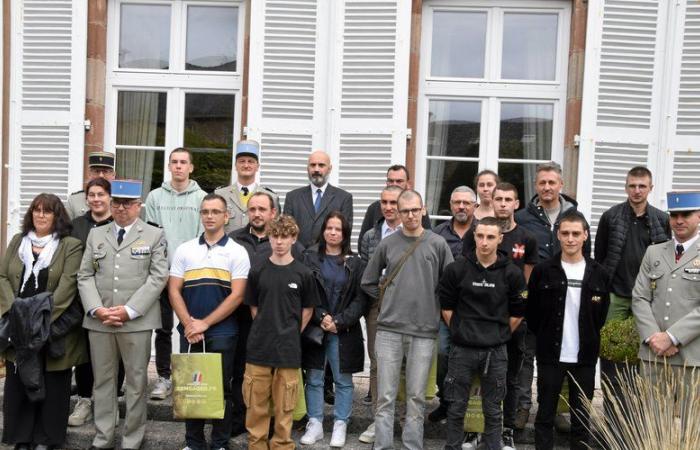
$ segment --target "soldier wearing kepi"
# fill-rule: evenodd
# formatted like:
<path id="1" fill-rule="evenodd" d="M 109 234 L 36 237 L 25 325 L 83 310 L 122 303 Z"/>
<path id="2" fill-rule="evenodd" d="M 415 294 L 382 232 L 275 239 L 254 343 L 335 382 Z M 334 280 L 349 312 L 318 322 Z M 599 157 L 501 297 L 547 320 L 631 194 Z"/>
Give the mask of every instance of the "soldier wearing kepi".
<path id="1" fill-rule="evenodd" d="M 96 152 L 88 154 L 88 173 L 89 177 L 88 182 L 94 179 L 102 177 L 110 181 L 114 180 L 115 176 L 115 161 L 114 154 L 106 152 Z M 84 190 L 80 190 L 71 194 L 66 203 L 66 209 L 71 219 L 82 216 L 88 211 L 88 207 Z"/>
<path id="2" fill-rule="evenodd" d="M 145 433 L 147 408 L 146 394 L 152 330 L 161 327 L 161 314 L 158 300 L 168 278 L 168 266 L 165 237 L 162 230 L 147 224 L 139 219 L 142 182 L 138 181 L 114 180 L 112 184 L 112 199 L 111 206 L 114 222 L 92 229 L 88 237 L 78 277 L 78 286 L 83 307 L 86 313 L 82 326 L 88 330 L 94 377 L 94 412 L 96 433 L 91 448 L 115 448 L 115 428 L 119 420 L 117 402 L 117 368 L 119 359 L 123 359 L 126 375 L 126 411 L 121 445 L 122 449 L 139 449 Z"/>
<path id="3" fill-rule="evenodd" d="M 273 199 L 276 211 L 281 212 L 278 195 L 271 188 L 256 184 L 256 175 L 259 169 L 259 158 L 260 148 L 258 142 L 251 140 L 243 140 L 236 144 L 235 162 L 234 166 L 237 174 L 236 182 L 229 186 L 216 188 L 215 193 L 226 199 L 229 218 L 225 228 L 226 233 L 230 233 L 248 224 L 247 205 L 252 194 L 260 191 L 269 194 Z"/>
<path id="4" fill-rule="evenodd" d="M 700 298 L 700 244 L 697 239 L 700 222 L 700 191 L 686 192 L 672 192 L 667 194 L 667 202 L 673 239 L 664 243 L 649 246 L 646 251 L 632 293 L 632 310 L 641 339 L 639 357 L 643 361 L 642 370 L 645 375 L 660 381 L 664 378 L 664 358 L 680 378 L 684 366 L 688 366 L 683 379 L 688 386 L 691 376 L 691 369 L 700 365 L 700 311 L 697 298 Z"/>

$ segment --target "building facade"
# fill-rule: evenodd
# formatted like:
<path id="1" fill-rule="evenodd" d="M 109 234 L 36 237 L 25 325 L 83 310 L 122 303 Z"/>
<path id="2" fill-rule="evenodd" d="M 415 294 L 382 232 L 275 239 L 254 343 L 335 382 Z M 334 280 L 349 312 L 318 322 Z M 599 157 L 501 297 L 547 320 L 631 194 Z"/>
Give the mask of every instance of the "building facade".
<path id="1" fill-rule="evenodd" d="M 595 224 L 604 210 L 623 199 L 624 173 L 634 164 L 645 164 L 656 174 L 652 202 L 662 208 L 664 191 L 694 187 L 700 173 L 700 5 L 697 1 L 607 0 L 4 0 L 3 43 L 1 240 L 16 232 L 23 212 L 36 193 L 50 191 L 63 197 L 83 187 L 86 154 L 103 149 L 116 152 L 118 176 L 145 180 L 145 189 L 158 187 L 167 176 L 167 151 L 182 145 L 194 150 L 196 179 L 207 190 L 232 182 L 232 144 L 245 137 L 261 142 L 261 181 L 282 194 L 307 182 L 304 162 L 311 149 L 326 149 L 335 167 L 330 182 L 354 193 L 356 230 L 368 204 L 378 197 L 388 165 L 402 162 L 412 170 L 414 186 L 425 195 L 430 215 L 439 219 L 449 214 L 449 193 L 456 185 L 469 184 L 480 169 L 491 168 L 519 187 L 523 203 L 533 195 L 532 181 L 537 163 L 554 159 L 564 165 L 566 192 L 574 195 Z"/>

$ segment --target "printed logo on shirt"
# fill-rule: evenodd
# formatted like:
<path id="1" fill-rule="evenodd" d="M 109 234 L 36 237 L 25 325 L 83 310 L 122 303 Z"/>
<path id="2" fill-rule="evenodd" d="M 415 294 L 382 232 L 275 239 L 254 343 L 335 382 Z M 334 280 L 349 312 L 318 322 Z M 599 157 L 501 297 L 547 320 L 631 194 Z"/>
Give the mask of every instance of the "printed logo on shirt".
<path id="1" fill-rule="evenodd" d="M 296 283 L 289 283 L 288 286 L 289 288 L 294 289 L 298 289 L 298 287 Z"/>
<path id="2" fill-rule="evenodd" d="M 512 251 L 513 255 L 513 259 L 520 259 L 525 257 L 525 244 L 513 244 L 513 249 Z"/>
<path id="3" fill-rule="evenodd" d="M 484 279 L 480 282 L 474 281 L 472 283 L 473 286 L 478 287 L 495 288 L 495 285 L 496 284 L 487 282 L 488 281 Z"/>
<path id="4" fill-rule="evenodd" d="M 582 280 L 569 279 L 567 280 L 568 286 L 568 287 L 573 288 L 581 288 L 582 286 Z"/>

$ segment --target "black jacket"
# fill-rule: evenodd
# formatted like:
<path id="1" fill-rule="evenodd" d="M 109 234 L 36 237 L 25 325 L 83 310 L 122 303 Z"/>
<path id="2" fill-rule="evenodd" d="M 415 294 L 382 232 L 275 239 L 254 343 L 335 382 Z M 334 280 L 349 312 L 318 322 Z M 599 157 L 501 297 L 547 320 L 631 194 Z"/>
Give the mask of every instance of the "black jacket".
<path id="1" fill-rule="evenodd" d="M 561 210 L 553 228 L 550 228 L 550 223 L 547 214 L 539 204 L 539 198 L 536 194 L 527 205 L 515 213 L 515 222 L 532 233 L 538 244 L 538 256 L 540 261 L 545 261 L 553 257 L 556 253 L 560 252 L 560 245 L 557 236 L 557 232 L 559 227 L 559 223 L 562 213 L 570 208 L 577 208 L 577 202 L 572 198 L 564 194 L 560 194 Z M 583 252 L 586 257 L 590 256 L 591 251 L 590 236 L 584 246 Z M 586 230 L 590 232 L 590 228 Z"/>
<path id="2" fill-rule="evenodd" d="M 348 280 L 337 307 L 337 312 L 333 317 L 338 330 L 339 346 L 339 363 L 341 373 L 356 373 L 364 370 L 364 343 L 362 331 L 359 320 L 365 311 L 368 301 L 368 297 L 360 287 L 360 283 L 365 266 L 365 264 L 358 255 L 347 256 L 344 264 Z M 325 352 L 322 347 L 304 341 L 302 352 L 302 367 L 306 369 L 317 369 L 321 370 L 324 368 Z M 323 286 L 324 282 L 320 272 L 321 264 L 321 256 L 316 245 L 304 252 L 304 262 L 314 273 L 319 283 Z M 322 303 L 314 309 L 314 313 L 311 320 L 311 324 L 320 325 L 323 315 L 327 313 L 328 304 L 324 289 L 320 288 Z"/>
<path id="3" fill-rule="evenodd" d="M 536 336 L 536 357 L 540 363 L 555 364 L 559 362 L 561 348 L 565 307 L 568 284 L 566 275 L 561 264 L 561 253 L 557 253 L 554 257 L 535 266 L 529 280 L 526 318 L 529 328 Z M 579 345 L 578 364 L 596 364 L 599 353 L 600 339 L 600 330 L 605 322 L 609 304 L 609 278 L 605 268 L 590 258 L 586 258 L 586 266 L 582 283 L 579 317 Z"/>
<path id="4" fill-rule="evenodd" d="M 31 402 L 42 401 L 45 397 L 45 392 L 42 348 L 46 345 L 49 339 L 51 327 L 51 313 L 53 305 L 53 294 L 49 292 L 44 292 L 31 297 L 15 299 L 9 312 L 2 317 L 0 325 L 0 343 L 4 350 L 10 345 L 15 349 L 15 366 L 28 398 Z"/>
<path id="5" fill-rule="evenodd" d="M 353 224 L 353 201 L 352 194 L 344 190 L 328 184 L 322 197 L 319 212 L 315 211 L 312 199 L 312 191 L 309 185 L 292 190 L 286 194 L 284 204 L 284 214 L 291 215 L 297 222 L 300 232 L 297 240 L 304 246 L 309 246 L 316 242 L 322 231 L 321 227 L 326 216 L 331 212 L 337 210 L 343 214 L 349 223 Z"/>
<path id="6" fill-rule="evenodd" d="M 438 286 L 438 294 L 442 310 L 454 311 L 449 326 L 452 343 L 460 346 L 477 347 L 491 347 L 504 344 L 511 339 L 510 317 L 523 317 L 525 311 L 526 285 L 523 273 L 505 256 L 499 253 L 495 263 L 485 268 L 479 262 L 473 252 L 464 257 L 460 256 L 446 268 Z"/>
<path id="7" fill-rule="evenodd" d="M 97 222 L 93 219 L 91 212 L 88 210 L 85 214 L 75 218 L 72 222 L 73 229 L 72 230 L 71 235 L 79 240 L 84 244 L 86 243 L 89 233 L 92 229 L 112 222 L 114 220 L 111 216 L 107 219 L 103 221 Z"/>
<path id="8" fill-rule="evenodd" d="M 595 260 L 602 264 L 607 270 L 610 277 L 614 276 L 622 256 L 628 228 L 631 222 L 633 211 L 628 200 L 612 207 L 602 214 L 596 233 L 595 250 Z M 669 215 L 651 205 L 647 205 L 646 214 L 646 223 L 650 233 L 650 240 L 652 245 L 667 241 L 672 238 L 669 223 Z M 636 263 L 641 265 L 641 260 Z"/>

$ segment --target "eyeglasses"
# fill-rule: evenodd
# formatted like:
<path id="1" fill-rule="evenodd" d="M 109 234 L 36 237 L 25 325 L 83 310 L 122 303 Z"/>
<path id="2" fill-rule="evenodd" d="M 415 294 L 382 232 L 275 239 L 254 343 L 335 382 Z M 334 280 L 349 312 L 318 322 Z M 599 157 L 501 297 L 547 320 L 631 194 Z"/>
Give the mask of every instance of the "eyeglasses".
<path id="1" fill-rule="evenodd" d="M 124 202 L 122 201 L 112 200 L 111 202 L 111 206 L 115 209 L 128 209 L 134 205 L 138 203 L 138 201 L 128 201 Z"/>
<path id="2" fill-rule="evenodd" d="M 418 215 L 422 214 L 422 209 L 424 208 L 412 208 L 410 209 L 401 209 L 400 208 L 399 213 L 405 216 L 414 215 Z"/>
<path id="3" fill-rule="evenodd" d="M 206 209 L 202 209 L 204 210 L 200 210 L 200 215 L 205 217 L 210 216 L 217 216 L 221 215 L 225 213 L 226 212 L 218 209 L 211 209 L 213 210 Z"/>

